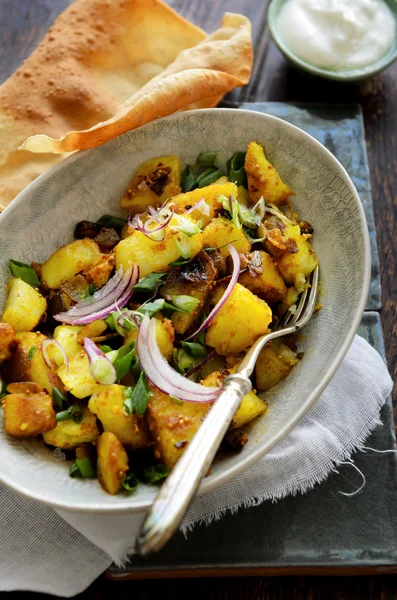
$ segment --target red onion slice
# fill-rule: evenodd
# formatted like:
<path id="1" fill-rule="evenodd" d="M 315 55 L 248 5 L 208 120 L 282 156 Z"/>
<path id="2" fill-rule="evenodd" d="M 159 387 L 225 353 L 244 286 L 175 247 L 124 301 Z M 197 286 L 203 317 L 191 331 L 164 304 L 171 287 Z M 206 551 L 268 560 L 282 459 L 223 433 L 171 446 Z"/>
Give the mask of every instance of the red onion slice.
<path id="1" fill-rule="evenodd" d="M 133 267 L 128 270 L 123 280 L 125 283 L 118 295 L 118 297 L 107 306 L 97 311 L 82 315 L 70 314 L 71 310 L 54 316 L 54 319 L 60 322 L 73 325 L 85 325 L 99 319 L 104 319 L 113 311 L 122 308 L 127 304 L 133 293 L 133 288 L 139 279 L 139 269 L 138 265 L 133 265 Z M 111 301 L 114 295 L 109 300 Z M 92 305 L 91 309 L 95 307 Z"/>
<path id="2" fill-rule="evenodd" d="M 53 367 L 53 362 L 50 358 L 48 354 L 48 347 L 52 345 L 58 349 L 62 355 L 66 369 L 68 372 L 69 364 L 68 358 L 64 349 L 59 342 L 53 339 L 47 338 L 42 341 L 41 348 L 42 355 L 45 362 L 48 367 L 52 369 Z"/>
<path id="3" fill-rule="evenodd" d="M 153 213 L 145 223 L 142 222 L 141 215 L 135 215 L 132 219 L 128 218 L 128 225 L 134 229 L 141 232 L 147 237 L 153 241 L 160 242 L 164 240 L 166 233 L 164 230 L 166 226 L 170 223 L 174 215 L 174 211 L 175 210 L 171 209 L 170 214 L 166 216 L 162 222 L 159 222 L 159 219 L 164 216 L 160 214 L 163 207 Z M 154 227 L 150 227 L 150 225 L 157 222 L 159 224 Z M 164 234 L 159 237 L 156 234 L 160 233 Z"/>
<path id="4" fill-rule="evenodd" d="M 221 387 L 206 387 L 200 384 L 195 383 L 181 375 L 171 367 L 161 353 L 156 338 L 156 319 L 150 319 L 148 315 L 145 315 L 140 326 L 137 343 L 137 351 L 141 367 L 146 374 L 151 383 L 162 391 L 167 394 L 188 402 L 206 403 L 214 401 L 220 392 Z"/>
<path id="5" fill-rule="evenodd" d="M 114 384 L 117 378 L 115 369 L 112 363 L 90 338 L 84 337 L 84 348 L 88 356 L 90 367 L 90 371 L 92 376 L 96 382 L 102 385 L 109 385 Z"/>
<path id="6" fill-rule="evenodd" d="M 225 304 L 228 299 L 233 291 L 238 279 L 240 272 L 240 259 L 239 254 L 235 248 L 232 244 L 228 244 L 228 248 L 233 260 L 233 271 L 228 285 L 224 293 L 219 301 L 207 317 L 200 326 L 194 333 L 187 337 L 185 341 L 193 340 L 196 337 L 209 326 L 211 322 Z"/>

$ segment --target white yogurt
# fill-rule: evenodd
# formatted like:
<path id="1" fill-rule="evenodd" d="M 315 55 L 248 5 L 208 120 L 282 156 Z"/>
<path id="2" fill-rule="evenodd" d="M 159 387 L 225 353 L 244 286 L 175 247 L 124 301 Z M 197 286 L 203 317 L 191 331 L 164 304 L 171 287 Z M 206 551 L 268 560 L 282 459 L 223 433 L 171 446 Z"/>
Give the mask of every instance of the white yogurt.
<path id="1" fill-rule="evenodd" d="M 285 45 L 298 57 L 316 66 L 331 69 L 353 69 L 371 65 L 383 56 L 393 44 L 396 34 L 396 23 L 393 13 L 383 0 L 288 0 L 281 9 L 277 23 L 280 36 Z"/>

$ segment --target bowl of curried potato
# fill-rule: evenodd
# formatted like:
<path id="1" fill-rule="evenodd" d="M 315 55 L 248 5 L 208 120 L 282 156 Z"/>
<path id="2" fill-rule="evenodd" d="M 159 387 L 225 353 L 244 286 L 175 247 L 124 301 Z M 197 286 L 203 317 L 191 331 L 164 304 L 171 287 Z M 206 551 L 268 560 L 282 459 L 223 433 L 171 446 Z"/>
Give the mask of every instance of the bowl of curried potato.
<path id="1" fill-rule="evenodd" d="M 227 375 L 233 372 L 256 339 L 273 327 L 287 311 L 293 312 L 315 266 L 320 265 L 321 288 L 316 313 L 302 336 L 273 341 L 264 348 L 257 362 L 252 391 L 243 398 L 210 472 L 201 484 L 199 494 L 207 493 L 236 477 L 276 446 L 298 424 L 321 395 L 350 346 L 364 310 L 369 284 L 370 262 L 369 240 L 363 208 L 353 184 L 340 163 L 316 139 L 276 117 L 244 110 L 210 109 L 175 114 L 123 135 L 95 149 L 74 154 L 31 183 L 0 216 L 0 372 L 1 378 L 0 481 L 22 494 L 55 507 L 78 511 L 131 512 L 150 506 L 162 481 L 178 461 L 214 402 Z"/>

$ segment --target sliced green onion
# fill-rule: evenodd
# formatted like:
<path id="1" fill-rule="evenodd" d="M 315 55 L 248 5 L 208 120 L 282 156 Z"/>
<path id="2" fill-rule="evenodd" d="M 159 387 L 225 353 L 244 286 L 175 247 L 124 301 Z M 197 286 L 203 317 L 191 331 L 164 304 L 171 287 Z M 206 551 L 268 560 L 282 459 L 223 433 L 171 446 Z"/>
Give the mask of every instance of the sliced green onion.
<path id="1" fill-rule="evenodd" d="M 21 279 L 26 283 L 30 285 L 35 288 L 40 287 L 40 282 L 36 272 L 30 265 L 14 260 L 10 259 L 9 262 L 10 269 L 13 277 Z"/>
<path id="2" fill-rule="evenodd" d="M 234 225 L 240 229 L 242 228 L 239 218 L 239 204 L 235 198 L 231 196 L 230 199 L 223 195 L 219 195 L 219 201 L 221 202 L 223 209 L 230 215 L 229 219 L 230 218 Z"/>
<path id="3" fill-rule="evenodd" d="M 228 179 L 233 183 L 239 186 L 239 185 L 246 186 L 247 182 L 247 179 L 244 164 L 245 166 L 245 159 L 246 153 L 242 152 L 236 152 L 227 162 Z"/>
<path id="4" fill-rule="evenodd" d="M 33 358 L 37 350 L 37 346 L 36 345 L 32 345 L 34 346 L 31 346 L 28 352 L 27 359 L 28 357 L 28 361 L 31 361 Z"/>
<path id="5" fill-rule="evenodd" d="M 197 159 L 196 163 L 197 165 L 209 167 L 214 165 L 216 158 L 218 153 L 214 151 L 210 151 L 206 152 L 200 153 Z"/>
<path id="6" fill-rule="evenodd" d="M 177 348 L 179 349 L 174 349 L 173 354 L 173 360 L 179 372 L 183 375 L 192 368 L 196 365 L 196 360 L 188 353 L 182 348 Z"/>
<path id="7" fill-rule="evenodd" d="M 95 285 L 96 284 L 90 283 L 88 286 L 87 290 L 84 296 L 84 298 L 88 298 L 92 296 L 95 293 L 97 289 Z"/>
<path id="8" fill-rule="evenodd" d="M 180 259 L 177 260 L 169 264 L 169 266 L 173 267 L 177 267 L 182 266 L 187 264 L 191 261 L 190 257 L 189 259 L 183 259 L 181 256 Z"/>
<path id="9" fill-rule="evenodd" d="M 192 296 L 188 295 L 177 295 L 172 297 L 172 302 L 174 306 L 183 311 L 190 314 L 195 310 L 200 302 L 200 300 Z"/>
<path id="10" fill-rule="evenodd" d="M 180 255 L 183 259 L 189 259 L 190 261 L 191 255 L 191 250 L 189 240 L 187 236 L 183 235 L 182 239 L 175 238 L 175 246 L 178 251 Z"/>
<path id="11" fill-rule="evenodd" d="M 126 220 L 121 218 L 106 214 L 105 214 L 97 220 L 97 224 L 98 224 L 104 227 L 112 228 L 116 229 L 120 229 L 126 224 Z"/>
<path id="12" fill-rule="evenodd" d="M 65 421 L 67 420 L 71 420 L 71 416 L 69 408 L 56 414 L 56 421 L 59 422 Z"/>
<path id="13" fill-rule="evenodd" d="M 135 381 L 139 381 L 138 380 L 142 371 L 141 370 L 139 359 L 136 353 L 133 357 L 132 365 L 131 366 L 131 370 L 133 374 Z"/>
<path id="14" fill-rule="evenodd" d="M 247 227 L 252 228 L 257 228 L 258 224 L 256 216 L 252 209 L 242 204 L 238 203 L 238 208 L 240 221 Z"/>
<path id="15" fill-rule="evenodd" d="M 182 172 L 181 177 L 181 187 L 183 192 L 185 193 L 190 191 L 194 188 L 196 180 L 193 170 L 191 165 L 186 165 L 186 166 Z"/>
<path id="16" fill-rule="evenodd" d="M 116 371 L 117 380 L 123 379 L 130 371 L 135 350 L 135 341 L 122 347 L 116 352 L 115 360 L 111 360 Z M 109 357 L 109 353 L 107 356 Z"/>
<path id="17" fill-rule="evenodd" d="M 177 311 L 182 312 L 188 312 L 183 309 L 168 303 L 163 299 L 159 298 L 152 302 L 147 302 L 141 305 L 137 312 L 142 314 L 146 314 L 152 317 L 159 313 L 161 311 L 169 311 L 173 312 Z"/>
<path id="18" fill-rule="evenodd" d="M 129 470 L 126 475 L 124 479 L 122 484 L 124 489 L 129 492 L 131 492 L 135 491 L 139 484 L 139 481 L 132 471 Z"/>
<path id="19" fill-rule="evenodd" d="M 4 381 L 3 382 L 0 378 L 0 400 L 3 398 L 7 395 L 8 395 L 7 386 Z"/>
<path id="20" fill-rule="evenodd" d="M 167 477 L 170 471 L 166 466 L 161 464 L 156 464 L 158 465 L 153 465 L 144 469 L 143 474 L 143 479 L 145 483 L 154 483 L 163 479 Z"/>
<path id="21" fill-rule="evenodd" d="M 143 415 L 146 411 L 151 394 L 149 387 L 147 378 L 144 372 L 141 371 L 135 388 L 129 387 L 125 389 L 124 411 L 128 416 L 134 412 L 138 415 Z"/>
<path id="22" fill-rule="evenodd" d="M 65 407 L 69 407 L 69 403 L 67 399 L 64 395 L 57 387 L 53 387 L 52 394 L 53 400 L 58 408 L 65 411 Z M 57 413 L 60 414 L 62 413 Z"/>
<path id="23" fill-rule="evenodd" d="M 181 215 L 174 215 L 174 218 L 177 222 L 177 224 L 172 224 L 171 229 L 179 231 L 189 237 L 191 237 L 196 234 L 201 232 L 200 228 L 191 220 Z"/>
<path id="24" fill-rule="evenodd" d="M 102 353 L 107 354 L 113 351 L 113 350 L 110 346 L 106 345 L 101 345 L 100 348 L 101 352 L 104 352 Z"/>
<path id="25" fill-rule="evenodd" d="M 222 176 L 222 172 L 218 169 L 216 170 L 212 170 L 210 173 L 204 174 L 203 173 L 201 177 L 200 175 L 200 180 L 198 182 L 198 187 L 201 188 L 205 187 L 213 183 Z"/>
<path id="26" fill-rule="evenodd" d="M 66 410 L 60 412 L 56 414 L 56 418 L 57 422 L 60 422 L 68 420 L 73 420 L 74 423 L 79 424 L 83 421 L 83 413 L 82 409 L 80 405 L 75 404 L 71 406 Z"/>
<path id="27" fill-rule="evenodd" d="M 84 339 L 84 349 L 88 357 L 90 370 L 92 376 L 98 384 L 109 385 L 115 383 L 116 379 L 116 371 L 112 363 L 106 355 L 102 353 L 92 340 L 86 337 Z"/>
<path id="28" fill-rule="evenodd" d="M 76 461 L 70 466 L 69 473 L 70 477 L 94 478 L 96 477 L 96 473 L 94 468 L 89 458 L 85 457 L 85 458 L 76 459 Z"/>
<path id="29" fill-rule="evenodd" d="M 162 283 L 162 279 L 168 274 L 163 272 L 161 273 L 152 273 L 143 278 L 134 286 L 134 290 L 143 291 L 156 291 Z"/>
<path id="30" fill-rule="evenodd" d="M 196 358 L 203 358 L 207 356 L 208 352 L 206 347 L 204 344 L 197 342 L 189 342 L 181 341 L 181 345 L 183 349 L 193 357 Z"/>

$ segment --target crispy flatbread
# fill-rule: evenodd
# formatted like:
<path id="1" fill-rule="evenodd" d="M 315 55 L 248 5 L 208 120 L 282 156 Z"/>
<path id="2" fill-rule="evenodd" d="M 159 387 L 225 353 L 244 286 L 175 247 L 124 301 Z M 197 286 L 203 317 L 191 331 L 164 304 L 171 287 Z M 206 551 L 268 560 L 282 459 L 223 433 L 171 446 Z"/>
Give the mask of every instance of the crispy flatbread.
<path id="1" fill-rule="evenodd" d="M 99 145 L 126 131 L 178 110 L 215 106 L 227 91 L 244 84 L 249 80 L 252 64 L 251 29 L 249 19 L 240 15 L 226 14 L 219 30 L 207 37 L 202 30 L 185 20 L 160 0 L 77 0 L 58 18 L 36 50 L 0 88 L 0 126 L 3 134 L 0 152 L 0 203 L 5 205 L 31 181 L 70 152 Z"/>

